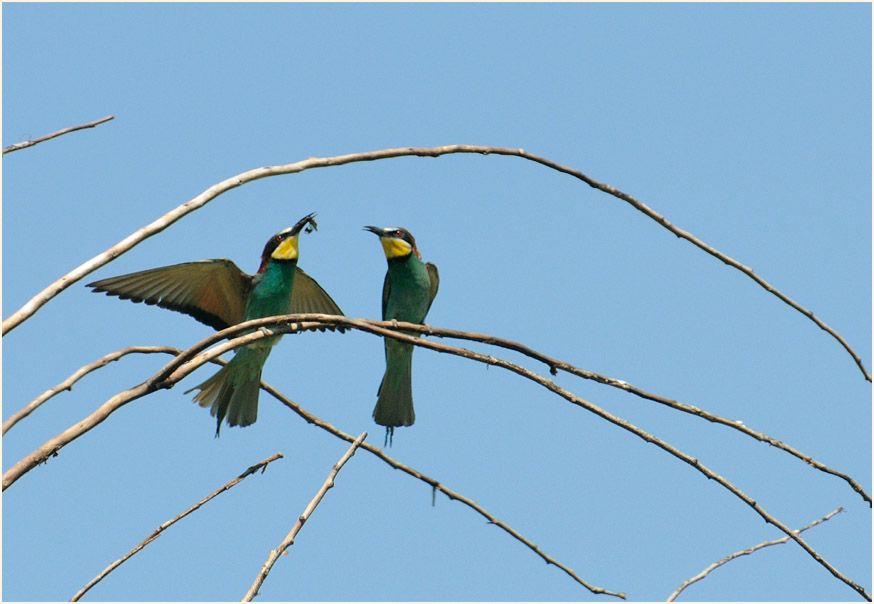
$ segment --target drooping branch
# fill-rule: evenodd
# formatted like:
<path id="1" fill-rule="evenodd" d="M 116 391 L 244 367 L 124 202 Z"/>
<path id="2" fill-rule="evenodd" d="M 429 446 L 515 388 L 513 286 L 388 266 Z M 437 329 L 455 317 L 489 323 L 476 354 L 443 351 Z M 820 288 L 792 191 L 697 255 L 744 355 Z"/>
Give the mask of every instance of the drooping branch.
<path id="1" fill-rule="evenodd" d="M 302 172 L 309 169 L 336 166 L 352 163 L 407 156 L 434 157 L 458 153 L 513 156 L 529 160 L 578 179 L 590 186 L 627 203 L 674 234 L 748 276 L 767 291 L 808 318 L 838 341 L 851 356 L 868 381 L 872 380 L 860 357 L 842 336 L 807 309 L 778 290 L 748 267 L 709 245 L 690 233 L 674 225 L 663 216 L 642 202 L 612 186 L 598 181 L 577 170 L 520 149 L 474 145 L 449 145 L 429 148 L 404 147 L 321 158 L 315 157 L 289 164 L 263 167 L 244 172 L 213 185 L 186 202 L 128 236 L 102 253 L 92 258 L 58 279 L 32 298 L 2 323 L 3 336 L 31 316 L 42 306 L 75 282 L 129 250 L 144 240 L 165 229 L 186 215 L 198 209 L 225 192 L 261 178 Z"/>
<path id="2" fill-rule="evenodd" d="M 294 542 L 297 535 L 313 513 L 329 489 L 333 488 L 336 477 L 340 470 L 353 455 L 366 437 L 367 433 L 363 432 L 354 440 L 352 444 L 339 460 L 335 463 L 324 482 L 297 520 L 290 531 L 276 549 L 270 551 L 268 557 L 251 586 L 241 601 L 250 602 L 257 594 L 267 576 L 278 559 Z"/>
<path id="3" fill-rule="evenodd" d="M 749 548 L 732 553 L 716 562 L 711 564 L 699 573 L 683 582 L 665 601 L 672 602 L 688 587 L 694 583 L 703 579 L 713 571 L 718 568 L 739 557 L 751 554 L 766 547 L 783 544 L 789 540 L 789 536 L 762 542 Z M 842 507 L 839 507 L 828 514 L 793 532 L 800 533 L 805 531 L 831 519 L 832 517 L 844 511 Z"/>
<path id="4" fill-rule="evenodd" d="M 790 454 L 818 470 L 843 479 L 871 506 L 872 502 L 871 497 L 858 482 L 846 473 L 833 469 L 790 445 L 750 427 L 740 420 L 733 420 L 713 414 L 703 409 L 646 391 L 622 380 L 606 376 L 574 366 L 564 361 L 546 355 L 518 342 L 486 334 L 400 322 L 392 323 L 373 323 L 387 328 L 396 326 L 405 330 L 435 336 L 474 341 L 515 351 L 547 365 L 551 374 L 555 375 L 560 370 L 585 379 L 623 390 L 637 396 L 733 429 Z M 311 319 L 326 319 L 330 315 L 310 315 Z"/>
<path id="5" fill-rule="evenodd" d="M 86 375 L 111 363 L 129 354 L 136 353 L 164 353 L 177 354 L 181 351 L 175 348 L 164 346 L 132 346 L 108 354 L 80 368 L 60 383 L 45 391 L 7 419 L 2 425 L 2 434 L 6 434 L 9 429 L 44 403 L 61 392 L 71 390 L 73 385 Z"/>
<path id="6" fill-rule="evenodd" d="M 22 149 L 27 148 L 48 140 L 76 131 L 95 127 L 114 119 L 114 116 L 109 115 L 100 119 L 83 124 L 62 129 L 52 133 L 30 140 L 18 143 L 4 147 L 2 151 L 3 155 Z"/>
<path id="7" fill-rule="evenodd" d="M 269 464 L 283 457 L 282 453 L 277 453 L 248 468 L 238 476 L 172 519 L 165 522 L 156 529 L 145 539 L 120 558 L 109 565 L 75 594 L 70 601 L 79 601 L 81 597 L 114 570 L 157 538 L 168 528 L 192 513 L 217 496 L 235 486 L 247 477 L 259 471 L 264 472 Z M 152 352 L 160 352 L 156 350 Z"/>
<path id="8" fill-rule="evenodd" d="M 397 339 L 414 345 L 500 367 L 539 384 L 568 401 L 595 414 L 613 424 L 658 447 L 691 466 L 708 478 L 715 481 L 749 506 L 768 523 L 772 524 L 791 538 L 815 560 L 832 574 L 866 599 L 871 600 L 864 588 L 841 573 L 800 537 L 769 513 L 753 499 L 728 480 L 716 473 L 693 457 L 625 420 L 562 388 L 546 378 L 517 365 L 496 357 L 419 338 L 378 326 L 379 322 L 328 315 L 312 315 L 296 314 L 252 320 L 220 331 L 203 340 L 177 357 L 145 382 L 131 389 L 115 395 L 92 415 L 50 440 L 19 462 L 3 475 L 4 490 L 22 475 L 58 451 L 63 446 L 106 419 L 110 413 L 124 404 L 160 388 L 169 388 L 202 364 L 229 350 L 265 337 L 341 325 L 376 335 Z M 220 345 L 203 354 L 196 353 L 219 339 L 254 328 L 259 330 Z M 311 316 L 324 316 L 322 320 L 308 321 L 302 319 Z"/>

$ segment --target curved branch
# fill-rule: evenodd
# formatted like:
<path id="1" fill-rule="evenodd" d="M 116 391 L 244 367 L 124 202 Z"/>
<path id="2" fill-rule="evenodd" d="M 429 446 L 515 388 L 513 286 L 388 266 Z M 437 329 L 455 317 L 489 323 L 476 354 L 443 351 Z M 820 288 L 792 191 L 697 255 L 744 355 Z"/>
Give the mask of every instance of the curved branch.
<path id="1" fill-rule="evenodd" d="M 164 346 L 132 346 L 108 354 L 80 368 L 60 383 L 45 391 L 3 422 L 2 427 L 2 434 L 4 434 L 22 419 L 26 417 L 44 403 L 61 392 L 71 390 L 73 385 L 86 375 L 129 354 L 136 353 L 166 353 L 177 354 L 181 351 L 175 348 Z"/>
<path id="2" fill-rule="evenodd" d="M 677 236 L 684 239 L 728 265 L 745 274 L 770 293 L 808 318 L 838 341 L 850 355 L 869 382 L 873 379 L 859 356 L 842 336 L 808 310 L 778 290 L 748 267 L 705 243 L 690 233 L 674 225 L 663 216 L 642 202 L 612 186 L 598 181 L 577 170 L 520 149 L 474 145 L 449 145 L 440 147 L 422 148 L 409 147 L 388 149 L 321 158 L 314 157 L 294 163 L 253 169 L 239 174 L 216 184 L 152 222 L 63 276 L 36 295 L 2 323 L 3 336 L 31 316 L 42 306 L 65 289 L 88 274 L 129 250 L 140 242 L 165 229 L 189 213 L 196 210 L 223 193 L 247 183 L 266 177 L 302 172 L 308 169 L 336 166 L 351 163 L 407 156 L 434 157 L 458 153 L 513 156 L 529 160 L 578 179 L 590 186 L 626 202 Z"/>
<path id="3" fill-rule="evenodd" d="M 313 329 L 322 326 L 339 324 L 377 335 L 393 338 L 419 346 L 500 367 L 541 385 L 570 402 L 591 412 L 619 427 L 658 447 L 691 466 L 711 480 L 715 481 L 749 506 L 768 523 L 773 525 L 793 540 L 815 560 L 835 577 L 869 601 L 871 597 L 862 586 L 844 575 L 794 532 L 770 514 L 756 501 L 732 483 L 703 464 L 698 460 L 663 440 L 637 427 L 629 422 L 562 388 L 546 378 L 517 365 L 496 357 L 484 355 L 465 349 L 432 342 L 377 326 L 373 322 L 342 317 L 333 317 L 329 320 L 309 322 L 303 321 L 299 329 Z M 296 327 L 293 322 L 289 327 Z"/>
<path id="4" fill-rule="evenodd" d="M 741 556 L 748 555 L 766 547 L 783 544 L 789 540 L 789 537 L 783 537 L 778 539 L 762 542 L 756 545 L 746 549 L 732 553 L 709 566 L 696 575 L 686 580 L 667 598 L 666 602 L 673 602 L 688 587 L 694 583 L 703 579 L 714 570 Z M 829 520 L 836 515 L 843 512 L 843 508 L 839 507 L 828 514 L 793 532 L 800 533 Z"/>
<path id="5" fill-rule="evenodd" d="M 762 506 L 732 483 L 686 453 L 625 420 L 562 388 L 546 378 L 517 365 L 496 357 L 422 339 L 378 326 L 377 322 L 340 316 L 292 314 L 248 321 L 215 333 L 177 357 L 146 382 L 114 396 L 89 417 L 49 440 L 6 472 L 3 477 L 4 490 L 22 475 L 58 451 L 63 446 L 103 421 L 116 409 L 159 388 L 169 388 L 205 362 L 229 350 L 263 338 L 286 333 L 295 333 L 339 324 L 372 334 L 395 339 L 418 346 L 500 367 L 543 386 L 566 400 L 595 414 L 613 424 L 658 447 L 691 466 L 708 478 L 715 481 L 752 508 L 763 519 L 785 533 L 831 574 L 870 601 L 870 597 L 864 588 L 841 573 L 798 535 L 766 511 Z M 196 353 L 217 340 L 254 328 L 260 329 L 220 345 L 203 354 Z M 313 321 L 301 320 L 309 316 L 322 316 L 326 318 Z"/>
<path id="6" fill-rule="evenodd" d="M 716 415 L 700 408 L 649 392 L 622 380 L 606 376 L 576 367 L 564 361 L 548 356 L 520 343 L 506 339 L 485 334 L 409 323 L 373 322 L 381 327 L 390 328 L 397 327 L 407 331 L 414 331 L 421 334 L 479 342 L 515 351 L 547 365 L 552 375 L 561 370 L 576 376 L 626 391 L 637 396 L 733 429 L 788 453 L 818 470 L 840 478 L 847 482 L 871 507 L 872 501 L 871 497 L 858 482 L 846 473 L 833 469 L 786 443 L 749 427 L 740 420 L 733 420 Z M 309 315 L 309 319 L 324 320 L 331 315 Z"/>
<path id="7" fill-rule="evenodd" d="M 290 531 L 277 548 L 271 551 L 253 583 L 241 601 L 250 602 L 257 594 L 267 576 L 278 559 L 294 542 L 295 538 L 321 501 L 329 489 L 333 488 L 335 479 L 340 470 L 353 455 L 366 437 L 367 433 L 363 432 L 356 438 L 352 444 L 339 460 L 335 463 L 323 484 L 298 518 Z"/>
<path id="8" fill-rule="evenodd" d="M 52 133 L 30 140 L 14 144 L 3 148 L 2 153 L 4 155 L 22 149 L 27 148 L 48 140 L 79 130 L 91 128 L 107 122 L 115 118 L 110 115 L 97 120 L 83 124 L 62 129 Z"/>
<path id="9" fill-rule="evenodd" d="M 192 513 L 217 496 L 235 486 L 247 477 L 259 471 L 264 472 L 269 464 L 283 457 L 282 453 L 277 453 L 248 468 L 238 476 L 172 519 L 165 522 L 156 529 L 145 539 L 120 558 L 108 566 L 82 588 L 71 598 L 71 602 L 79 601 L 88 591 L 118 567 L 161 535 L 163 531 Z M 149 352 L 162 352 L 157 350 Z"/>

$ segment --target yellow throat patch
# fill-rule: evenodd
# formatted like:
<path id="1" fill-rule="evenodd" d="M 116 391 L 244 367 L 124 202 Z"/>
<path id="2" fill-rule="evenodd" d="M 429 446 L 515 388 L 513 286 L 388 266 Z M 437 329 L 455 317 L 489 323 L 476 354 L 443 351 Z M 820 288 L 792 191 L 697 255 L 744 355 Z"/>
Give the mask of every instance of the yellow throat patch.
<path id="1" fill-rule="evenodd" d="M 298 245 L 299 237 L 296 235 L 287 238 L 282 241 L 271 254 L 271 258 L 278 260 L 294 260 L 298 259 Z"/>
<path id="2" fill-rule="evenodd" d="M 407 256 L 412 252 L 412 246 L 404 240 L 390 237 L 380 237 L 380 241 L 384 250 L 385 255 L 387 259 L 390 259 Z"/>

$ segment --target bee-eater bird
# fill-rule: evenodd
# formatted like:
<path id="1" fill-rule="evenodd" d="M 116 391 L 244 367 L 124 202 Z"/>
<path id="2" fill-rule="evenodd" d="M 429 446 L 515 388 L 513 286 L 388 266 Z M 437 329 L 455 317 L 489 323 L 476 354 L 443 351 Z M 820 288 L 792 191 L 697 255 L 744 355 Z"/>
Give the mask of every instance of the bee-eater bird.
<path id="1" fill-rule="evenodd" d="M 291 227 L 281 231 L 269 239 L 263 250 L 257 275 L 249 275 L 239 269 L 230 259 L 218 259 L 189 262 L 108 278 L 88 284 L 95 291 L 184 313 L 218 330 L 249 320 L 276 315 L 311 312 L 338 315 L 343 314 L 339 307 L 314 279 L 297 266 L 299 251 L 299 233 L 305 226 L 308 233 L 317 227 L 313 214 L 309 214 Z M 248 426 L 256 421 L 260 379 L 263 366 L 272 348 L 282 336 L 276 336 L 259 340 L 238 349 L 230 362 L 207 380 L 188 391 L 199 390 L 193 400 L 203 407 L 210 407 L 211 415 L 217 418 L 216 437 L 224 417 L 230 426 Z"/>
<path id="2" fill-rule="evenodd" d="M 413 235 L 404 228 L 366 226 L 363 228 L 379 236 L 388 264 L 382 295 L 382 318 L 387 321 L 394 320 L 415 323 L 423 323 L 439 287 L 439 273 L 435 264 L 423 262 Z M 391 338 L 384 338 L 386 369 L 378 391 L 378 399 L 372 416 L 377 424 L 386 426 L 386 438 L 390 443 L 395 427 L 413 425 L 415 418 L 412 396 L 411 366 L 414 345 Z"/>

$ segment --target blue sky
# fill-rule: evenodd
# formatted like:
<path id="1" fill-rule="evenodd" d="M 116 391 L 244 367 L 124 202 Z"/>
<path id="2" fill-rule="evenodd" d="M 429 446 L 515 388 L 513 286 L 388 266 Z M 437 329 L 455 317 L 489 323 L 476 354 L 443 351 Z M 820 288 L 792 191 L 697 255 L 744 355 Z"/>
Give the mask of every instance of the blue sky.
<path id="1" fill-rule="evenodd" d="M 7 317 L 51 281 L 218 181 L 255 167 L 388 147 L 462 143 L 519 147 L 581 170 L 645 201 L 675 223 L 749 266 L 840 331 L 871 366 L 871 7 L 865 4 L 701 5 L 3 4 L 3 146 L 113 113 L 110 123 L 3 157 L 3 317 Z M 407 226 L 443 278 L 428 323 L 513 338 L 558 358 L 734 419 L 776 437 L 871 487 L 871 387 L 836 341 L 755 284 L 620 202 L 558 172 L 512 157 L 451 156 L 384 160 L 267 179 L 234 189 L 65 291 L 3 339 L 3 418 L 86 363 L 128 344 L 190 346 L 212 331 L 183 315 L 92 294 L 83 283 L 103 277 L 196 259 L 229 258 L 252 273 L 266 238 L 314 210 L 321 230 L 301 240 L 301 265 L 327 289 L 349 316 L 378 318 L 385 260 L 366 224 Z M 132 403 L 18 481 L 3 494 L 3 599 L 63 600 L 158 526 L 250 465 L 280 450 L 286 458 L 210 503 L 129 561 L 85 597 L 102 600 L 238 600 L 347 446 L 262 394 L 257 424 L 213 438 L 214 420 L 182 393 L 210 374 L 206 367 L 173 389 Z M 728 553 L 780 535 L 743 503 L 675 458 L 499 368 L 418 349 L 413 363 L 417 425 L 397 431 L 390 454 L 473 499 L 591 582 L 644 601 L 663 599 L 686 578 Z M 585 600 L 589 592 L 469 509 L 440 495 L 432 508 L 430 489 L 363 452 L 355 456 L 261 589 L 261 600 Z M 810 544 L 848 576 L 871 589 L 871 509 L 844 482 L 738 433 L 570 375 L 554 381 L 686 451 L 745 490 L 782 522 L 796 528 L 842 505 L 847 512 L 805 535 Z M 370 417 L 383 367 L 382 343 L 371 335 L 354 333 L 286 336 L 266 364 L 263 378 L 324 419 L 380 445 L 383 433 Z M 685 592 L 689 600 L 853 600 L 858 597 L 792 543 L 735 561 Z M 3 470 L 118 392 L 140 382 L 168 360 L 164 356 L 131 356 L 89 376 L 13 428 L 3 440 Z M 490 351 L 545 374 L 547 369 L 504 351 Z"/>

